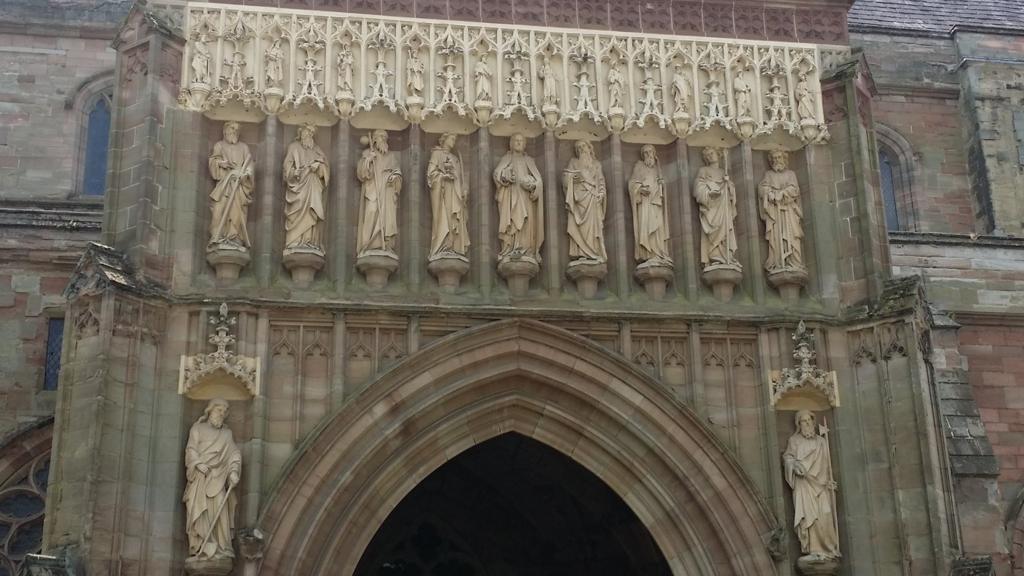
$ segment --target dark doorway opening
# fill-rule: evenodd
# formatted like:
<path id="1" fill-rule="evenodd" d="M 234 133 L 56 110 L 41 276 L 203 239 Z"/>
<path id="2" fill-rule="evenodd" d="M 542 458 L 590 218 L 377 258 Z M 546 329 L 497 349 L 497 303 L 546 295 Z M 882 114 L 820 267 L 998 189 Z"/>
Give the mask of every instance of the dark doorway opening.
<path id="1" fill-rule="evenodd" d="M 608 486 L 582 466 L 548 446 L 518 434 L 506 434 L 470 448 L 435 471 L 406 496 L 386 520 L 365 551 L 356 570 L 355 576 L 671 576 L 671 571 L 648 531 L 620 498 Z"/>

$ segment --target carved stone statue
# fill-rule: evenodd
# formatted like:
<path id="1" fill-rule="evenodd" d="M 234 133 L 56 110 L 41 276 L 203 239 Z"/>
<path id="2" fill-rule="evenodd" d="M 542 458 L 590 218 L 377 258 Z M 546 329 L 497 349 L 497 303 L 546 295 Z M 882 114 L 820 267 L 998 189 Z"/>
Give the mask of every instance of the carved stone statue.
<path id="1" fill-rule="evenodd" d="M 368 283 L 373 287 L 383 287 L 390 273 L 397 269 L 398 259 L 396 252 L 398 229 L 398 200 L 403 180 L 399 155 L 389 150 L 388 135 L 385 130 L 376 130 L 360 141 L 366 146 L 357 165 L 357 177 L 361 183 L 360 210 L 357 238 L 357 266 L 367 277 Z"/>
<path id="2" fill-rule="evenodd" d="M 672 96 L 675 108 L 674 115 L 689 114 L 689 101 L 691 94 L 690 84 L 682 71 L 682 67 L 678 62 L 674 66 L 674 70 L 672 82 Z"/>
<path id="3" fill-rule="evenodd" d="M 299 126 L 297 139 L 289 144 L 283 167 L 283 175 L 286 186 L 285 197 L 285 264 L 292 272 L 293 279 L 302 284 L 312 280 L 315 271 L 322 267 L 324 254 L 323 237 L 324 220 L 326 216 L 324 194 L 329 181 L 329 165 L 323 151 L 314 140 L 316 128 L 312 123 Z"/>
<path id="4" fill-rule="evenodd" d="M 425 64 L 419 56 L 418 51 L 410 49 L 407 64 L 407 97 L 418 99 L 422 97 L 424 86 L 424 81 L 423 76 L 425 69 Z"/>
<path id="5" fill-rule="evenodd" d="M 661 89 L 661 85 L 656 82 L 652 75 L 649 72 L 645 77 L 640 87 L 642 94 L 639 102 L 641 110 L 639 116 L 644 117 L 648 115 L 657 115 L 660 102 L 657 92 Z"/>
<path id="6" fill-rule="evenodd" d="M 452 62 L 446 62 L 443 66 L 443 70 L 437 74 L 440 84 L 438 88 L 440 95 L 439 101 L 443 104 L 457 104 L 459 101 L 459 89 L 458 85 L 462 76 L 456 72 L 456 65 Z"/>
<path id="7" fill-rule="evenodd" d="M 609 70 L 607 76 L 609 98 L 608 103 L 608 109 L 610 110 L 618 108 L 622 108 L 623 92 L 623 74 L 617 65 L 612 65 Z"/>
<path id="8" fill-rule="evenodd" d="M 716 74 L 712 74 L 708 81 L 704 90 L 704 94 L 708 96 L 708 101 L 706 104 L 708 110 L 707 115 L 709 119 L 722 118 L 726 118 L 726 104 L 723 99 L 725 93 L 720 80 Z"/>
<path id="9" fill-rule="evenodd" d="M 360 217 L 357 250 L 359 254 L 374 250 L 394 253 L 398 233 L 397 216 L 398 198 L 403 180 L 398 153 L 389 152 L 388 135 L 385 130 L 374 130 L 369 139 L 364 139 L 365 149 L 358 163 L 357 176 L 362 185 L 362 194 L 360 200 Z"/>
<path id="10" fill-rule="evenodd" d="M 788 168 L 788 154 L 783 151 L 772 151 L 769 156 L 771 170 L 766 173 L 758 186 L 760 216 L 765 224 L 765 234 L 768 245 L 768 253 L 765 264 L 769 282 L 778 288 L 785 299 L 794 299 L 798 297 L 800 288 L 808 280 L 803 258 L 802 242 L 803 234 L 801 195 L 796 174 Z"/>
<path id="11" fill-rule="evenodd" d="M 492 74 L 489 67 L 482 56 L 476 63 L 474 68 L 475 88 L 475 97 L 477 101 L 488 102 L 492 100 L 491 92 L 492 86 Z"/>
<path id="12" fill-rule="evenodd" d="M 734 184 L 721 166 L 721 153 L 718 148 L 709 147 L 704 149 L 702 154 L 705 165 L 698 170 L 694 192 L 699 207 L 702 232 L 701 253 L 701 263 L 705 268 L 715 265 L 738 265 L 735 256 L 737 245 L 734 222 L 736 215 L 736 197 Z"/>
<path id="13" fill-rule="evenodd" d="M 801 410 L 796 413 L 795 420 L 797 430 L 789 439 L 783 456 L 786 481 L 792 490 L 794 509 L 794 528 L 800 543 L 802 555 L 798 561 L 798 565 L 804 573 L 821 574 L 833 573 L 823 569 L 830 565 L 836 569 L 840 557 L 835 509 L 835 495 L 836 485 L 833 479 L 828 441 L 827 437 L 819 434 L 816 426 L 814 414 L 808 410 Z"/>
<path id="14" fill-rule="evenodd" d="M 779 82 L 777 77 L 773 77 L 772 83 L 766 96 L 768 103 L 767 109 L 769 117 L 767 123 L 774 124 L 784 121 L 787 108 L 786 103 L 786 97 Z"/>
<path id="15" fill-rule="evenodd" d="M 209 65 L 212 57 L 207 46 L 205 35 L 194 41 L 193 48 L 194 48 L 191 61 L 192 75 L 192 83 L 209 84 Z"/>
<path id="16" fill-rule="evenodd" d="M 795 98 L 796 102 L 797 114 L 801 122 L 807 121 L 816 122 L 816 117 L 815 106 L 810 88 L 807 79 L 806 73 L 801 73 L 794 89 Z"/>
<path id="17" fill-rule="evenodd" d="M 768 252 L 765 267 L 769 273 L 789 269 L 803 269 L 802 242 L 803 234 L 801 197 L 796 174 L 788 168 L 788 154 L 783 151 L 772 151 L 769 156 L 771 169 L 765 174 L 758 187 L 760 199 L 760 214 L 765 223 Z"/>
<path id="18" fill-rule="evenodd" d="M 370 85 L 371 98 L 378 99 L 388 99 L 390 92 L 388 86 L 388 77 L 394 74 L 387 67 L 386 61 L 378 60 L 375 65 L 373 72 L 373 81 Z"/>
<path id="19" fill-rule="evenodd" d="M 641 159 L 635 163 L 628 184 L 628 188 L 633 210 L 633 225 L 635 244 L 635 257 L 638 262 L 644 262 L 655 260 L 668 264 L 672 262 L 669 252 L 668 243 L 669 235 L 665 199 L 666 201 L 665 184 L 656 151 L 653 145 L 643 145 L 641 152 Z"/>
<path id="20" fill-rule="evenodd" d="M 574 85 L 578 90 L 578 94 L 576 98 L 577 107 L 575 112 L 580 113 L 586 111 L 594 112 L 595 108 L 591 94 L 591 89 L 595 86 L 589 79 L 589 73 L 585 70 L 580 70 L 577 81 Z"/>
<path id="21" fill-rule="evenodd" d="M 705 165 L 698 170 L 694 190 L 694 195 L 699 207 L 701 230 L 701 246 L 700 251 L 705 280 L 715 288 L 717 297 L 725 301 L 731 299 L 733 286 L 739 282 L 741 266 L 734 256 L 738 246 L 735 232 L 736 196 L 734 185 L 721 165 L 721 152 L 718 148 L 706 147 L 702 154 Z"/>
<path id="22" fill-rule="evenodd" d="M 239 272 L 250 260 L 249 252 L 250 242 L 247 230 L 247 208 L 251 204 L 254 181 L 254 171 L 253 160 L 247 145 L 238 140 L 239 124 L 230 120 L 223 127 L 224 139 L 216 143 L 208 162 L 210 172 L 216 184 L 210 194 L 211 220 L 209 241 L 207 247 L 207 260 L 216 269 L 218 280 L 234 280 Z"/>
<path id="23" fill-rule="evenodd" d="M 525 295 L 529 281 L 539 270 L 540 257 L 539 252 L 544 240 L 543 183 L 541 174 L 535 161 L 525 153 L 526 139 L 522 134 L 515 134 L 510 139 L 510 150 L 502 157 L 493 173 L 493 179 L 496 185 L 496 199 L 498 203 L 498 232 L 501 245 L 500 250 L 499 272 L 508 280 L 510 289 L 514 295 Z"/>
<path id="24" fill-rule="evenodd" d="M 285 246 L 323 249 L 324 192 L 329 181 L 329 166 L 324 153 L 314 140 L 316 128 L 310 124 L 305 124 L 298 129 L 298 138 L 288 145 L 283 170 L 287 190 L 285 195 L 286 206 Z"/>
<path id="25" fill-rule="evenodd" d="M 607 199 L 605 180 L 600 164 L 596 158 L 591 143 L 583 140 L 575 142 L 576 158 L 571 159 L 563 174 L 563 185 L 565 192 L 568 215 L 569 255 L 571 260 L 582 259 L 597 262 L 607 262 L 607 256 L 604 241 L 604 221 Z"/>
<path id="26" fill-rule="evenodd" d="M 736 109 L 736 114 L 737 118 L 749 117 L 751 112 L 751 100 L 750 96 L 752 88 L 745 78 L 744 72 L 740 69 L 737 73 L 733 83 L 733 89 L 735 97 Z"/>
<path id="27" fill-rule="evenodd" d="M 283 67 L 284 53 L 281 47 L 281 40 L 276 38 L 271 45 L 265 52 L 264 57 L 266 84 L 266 88 L 271 89 L 280 89 L 283 81 Z"/>
<path id="28" fill-rule="evenodd" d="M 543 62 L 538 72 L 538 76 L 542 81 L 542 106 L 558 106 L 560 99 L 558 95 L 558 77 L 552 65 L 550 56 L 544 55 Z"/>
<path id="29" fill-rule="evenodd" d="M 241 454 L 225 421 L 229 405 L 224 399 L 214 399 L 209 401 L 204 413 L 191 428 L 185 451 L 186 486 L 183 498 L 186 509 L 185 529 L 188 538 L 189 556 L 185 566 L 199 573 L 226 574 L 231 568 L 234 556 L 232 542 L 237 495 L 234 490 L 240 479 L 241 467 Z"/>
<path id="30" fill-rule="evenodd" d="M 432 151 L 427 170 L 427 180 L 431 193 L 432 229 L 428 269 L 437 277 L 442 288 L 453 289 L 457 287 L 461 276 L 468 272 L 467 251 L 470 243 L 467 225 L 467 201 L 468 186 L 465 180 L 461 158 L 454 150 L 457 138 L 456 134 L 446 133 L 441 136 L 437 147 Z"/>
<path id="31" fill-rule="evenodd" d="M 431 203 L 433 214 L 430 259 L 451 255 L 465 256 L 470 243 L 467 230 L 466 215 L 467 182 L 465 182 L 461 158 L 454 152 L 457 136 L 447 132 L 440 137 L 438 146 L 433 149 L 427 168 L 427 177 L 431 193 Z"/>
<path id="32" fill-rule="evenodd" d="M 353 97 L 354 93 L 353 67 L 354 61 L 354 56 L 349 46 L 342 46 L 337 55 L 336 60 L 336 65 L 338 81 L 338 97 Z"/>

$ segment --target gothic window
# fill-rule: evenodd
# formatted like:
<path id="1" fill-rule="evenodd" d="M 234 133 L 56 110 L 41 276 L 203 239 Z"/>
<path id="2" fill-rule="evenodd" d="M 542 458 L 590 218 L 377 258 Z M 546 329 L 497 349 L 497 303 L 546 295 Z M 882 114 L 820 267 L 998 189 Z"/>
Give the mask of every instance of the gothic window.
<path id="1" fill-rule="evenodd" d="M 48 323 L 44 371 L 44 375 L 43 390 L 50 391 L 57 389 L 60 368 L 64 326 L 64 318 L 51 318 Z"/>
<path id="2" fill-rule="evenodd" d="M 893 168 L 893 160 L 889 152 L 883 148 L 879 150 L 879 159 L 880 185 L 884 209 L 886 225 L 888 230 L 893 231 L 900 230 L 899 214 L 898 213 Z"/>
<path id="3" fill-rule="evenodd" d="M 0 487 L 0 576 L 14 576 L 20 573 L 21 566 L 26 555 L 40 552 L 42 543 L 44 515 L 50 465 L 50 451 L 45 452 L 36 456 Z"/>
<path id="4" fill-rule="evenodd" d="M 883 125 L 876 124 L 875 129 L 877 149 L 877 159 L 879 174 L 879 185 L 886 227 L 890 232 L 899 231 L 911 231 L 916 229 L 916 216 L 912 191 L 914 167 L 914 154 L 909 142 L 894 130 Z"/>
<path id="5" fill-rule="evenodd" d="M 111 96 L 109 92 L 101 92 L 93 101 L 91 107 L 86 110 L 84 132 L 85 130 L 81 194 L 85 196 L 102 196 L 105 190 L 107 161 L 109 148 L 109 136 L 111 120 Z"/>

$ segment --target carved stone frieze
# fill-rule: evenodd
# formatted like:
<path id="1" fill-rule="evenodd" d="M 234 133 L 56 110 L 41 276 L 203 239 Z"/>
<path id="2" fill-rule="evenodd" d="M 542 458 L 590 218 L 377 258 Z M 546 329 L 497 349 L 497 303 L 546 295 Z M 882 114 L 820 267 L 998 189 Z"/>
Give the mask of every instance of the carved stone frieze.
<path id="1" fill-rule="evenodd" d="M 665 143 L 676 137 L 733 142 L 752 139 L 757 146 L 793 149 L 826 138 L 819 73 L 848 50 L 824 45 L 619 33 L 391 19 L 313 11 L 290 13 L 273 8 L 192 6 L 187 13 L 188 44 L 181 68 L 182 106 L 221 119 L 259 121 L 264 114 L 278 114 L 284 122 L 326 125 L 350 117 L 357 128 L 401 129 L 410 122 L 421 123 L 428 132 L 465 134 L 483 125 L 497 135 L 536 134 L 547 128 L 565 139 L 599 138 L 618 131 L 627 142 Z"/>

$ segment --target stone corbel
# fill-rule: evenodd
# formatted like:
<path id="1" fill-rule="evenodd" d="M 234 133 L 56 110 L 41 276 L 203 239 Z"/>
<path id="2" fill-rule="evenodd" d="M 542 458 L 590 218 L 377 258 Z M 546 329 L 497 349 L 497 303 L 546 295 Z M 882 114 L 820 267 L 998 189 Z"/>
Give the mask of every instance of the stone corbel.
<path id="1" fill-rule="evenodd" d="M 821 411 L 840 406 L 837 378 L 835 371 L 825 371 L 817 367 L 814 362 L 816 355 L 813 344 L 813 334 L 801 320 L 793 337 L 795 345 L 793 353 L 793 357 L 796 362 L 794 367 L 770 372 L 771 406 L 776 410 L 806 410 Z"/>
<path id="2" fill-rule="evenodd" d="M 261 380 L 260 358 L 244 356 L 228 351 L 228 347 L 236 343 L 236 338 L 233 332 L 237 319 L 236 315 L 229 318 L 227 304 L 222 303 L 217 314 L 209 320 L 215 331 L 207 340 L 217 348 L 214 352 L 203 354 L 181 356 L 179 378 L 179 394 L 198 400 L 208 400 L 214 398 L 223 398 L 227 400 L 247 400 L 260 394 Z"/>

